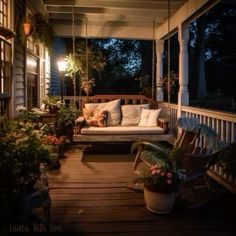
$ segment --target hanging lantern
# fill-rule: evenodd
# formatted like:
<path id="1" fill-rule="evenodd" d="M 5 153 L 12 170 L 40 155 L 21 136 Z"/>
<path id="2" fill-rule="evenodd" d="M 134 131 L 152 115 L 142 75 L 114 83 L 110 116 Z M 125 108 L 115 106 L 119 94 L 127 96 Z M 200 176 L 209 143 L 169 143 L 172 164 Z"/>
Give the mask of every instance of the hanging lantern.
<path id="1" fill-rule="evenodd" d="M 23 23 L 24 34 L 25 34 L 27 38 L 32 32 L 32 24 L 29 22 L 25 22 L 26 23 Z"/>

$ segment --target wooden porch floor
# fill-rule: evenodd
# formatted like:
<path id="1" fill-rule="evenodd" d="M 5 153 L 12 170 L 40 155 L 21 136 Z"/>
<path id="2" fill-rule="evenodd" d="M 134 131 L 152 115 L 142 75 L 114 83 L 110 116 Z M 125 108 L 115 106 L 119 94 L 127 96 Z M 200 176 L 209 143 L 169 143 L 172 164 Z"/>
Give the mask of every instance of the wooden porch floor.
<path id="1" fill-rule="evenodd" d="M 200 180 L 195 183 L 195 189 L 186 187 L 183 193 L 185 201 L 178 198 L 174 209 L 172 213 L 167 215 L 156 215 L 151 213 L 146 209 L 142 192 L 137 191 L 127 188 L 127 183 L 133 178 L 132 169 L 132 162 L 134 157 L 129 154 L 90 154 L 85 154 L 85 159 L 83 164 L 81 161 L 82 153 L 77 146 L 71 146 L 66 154 L 68 158 L 61 160 L 61 170 L 54 170 L 49 172 L 50 194 L 52 200 L 51 215 L 51 227 L 50 231 L 54 231 L 59 235 L 63 234 L 68 235 L 120 235 L 125 236 L 154 235 L 198 235 L 236 235 L 236 200 L 235 195 L 224 191 L 213 194 L 202 185 Z"/>

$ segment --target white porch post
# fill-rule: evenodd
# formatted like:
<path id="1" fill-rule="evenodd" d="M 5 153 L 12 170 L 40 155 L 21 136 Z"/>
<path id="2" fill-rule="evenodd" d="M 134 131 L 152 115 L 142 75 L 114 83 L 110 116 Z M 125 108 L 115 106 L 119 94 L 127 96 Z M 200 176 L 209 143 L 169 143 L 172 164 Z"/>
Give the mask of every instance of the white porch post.
<path id="1" fill-rule="evenodd" d="M 189 101 L 188 82 L 188 51 L 189 31 L 189 26 L 188 24 L 183 26 L 179 26 L 178 33 L 178 39 L 180 48 L 179 57 L 179 84 L 178 103 L 178 107 L 177 116 L 180 117 L 181 115 L 181 106 L 184 105 L 189 105 Z"/>
<path id="2" fill-rule="evenodd" d="M 164 40 L 156 40 L 156 54 L 157 58 L 156 65 L 156 100 L 159 101 L 163 101 L 164 97 L 163 92 L 163 84 L 161 79 L 163 78 L 163 58 L 164 44 Z"/>

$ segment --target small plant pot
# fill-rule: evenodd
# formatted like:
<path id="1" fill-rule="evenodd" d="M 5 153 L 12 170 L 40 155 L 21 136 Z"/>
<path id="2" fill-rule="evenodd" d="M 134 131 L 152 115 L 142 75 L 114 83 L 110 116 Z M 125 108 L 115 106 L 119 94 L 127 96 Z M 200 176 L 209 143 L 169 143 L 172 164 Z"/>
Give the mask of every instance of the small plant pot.
<path id="1" fill-rule="evenodd" d="M 50 105 L 48 106 L 49 112 L 49 113 L 56 114 L 58 112 L 59 108 L 55 105 Z"/>
<path id="2" fill-rule="evenodd" d="M 32 24 L 30 23 L 24 23 L 23 26 L 24 32 L 26 36 L 29 36 L 32 32 Z"/>
<path id="3" fill-rule="evenodd" d="M 163 193 L 155 192 L 151 191 L 145 187 L 144 188 L 144 197 L 146 204 L 148 210 L 154 213 L 161 214 L 167 214 L 171 212 L 175 202 L 176 193 L 175 192 L 167 193 Z"/>

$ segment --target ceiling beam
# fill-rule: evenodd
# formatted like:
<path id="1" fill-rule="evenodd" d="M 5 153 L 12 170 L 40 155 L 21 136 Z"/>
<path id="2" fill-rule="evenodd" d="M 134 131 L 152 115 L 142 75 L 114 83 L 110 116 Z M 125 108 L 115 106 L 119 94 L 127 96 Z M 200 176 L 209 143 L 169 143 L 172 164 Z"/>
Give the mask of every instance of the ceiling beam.
<path id="1" fill-rule="evenodd" d="M 134 25 L 122 24 L 115 22 L 107 22 L 103 25 L 99 23 L 93 22 L 87 22 L 87 26 L 86 25 L 86 21 L 81 21 L 76 23 L 75 30 L 75 37 L 79 37 L 100 38 L 114 38 L 133 39 L 137 39 L 148 40 L 153 39 L 153 35 L 152 24 L 147 25 L 147 24 L 142 26 L 139 24 Z M 64 24 L 60 23 L 62 24 L 54 24 L 53 27 L 54 31 L 57 33 L 57 36 L 62 37 L 72 37 L 72 26 L 68 28 L 68 24 Z M 87 27 L 87 31 L 86 30 Z"/>
<path id="2" fill-rule="evenodd" d="M 104 15 L 92 14 L 77 14 L 76 12 L 75 16 L 75 20 L 82 20 L 86 19 L 89 21 L 111 21 L 128 22 L 132 22 L 130 23 L 136 22 L 145 22 L 143 23 L 152 22 L 154 19 L 156 23 L 162 23 L 165 19 L 164 17 L 158 16 L 154 18 L 152 18 L 148 16 L 140 16 L 138 21 L 136 16 L 128 15 L 116 15 L 108 14 Z M 68 21 L 68 23 L 72 22 L 72 14 L 68 13 L 59 14 L 55 13 L 50 13 L 50 19 L 54 21 L 54 23 L 58 23 L 62 21 Z"/>
<path id="3" fill-rule="evenodd" d="M 74 3 L 75 7 L 91 7 L 93 8 L 95 6 L 99 8 L 111 8 L 130 9 L 134 9 L 132 10 L 139 9 L 165 9 L 167 5 L 167 1 L 165 0 L 156 0 L 150 1 L 141 0 L 137 1 L 123 0 L 109 0 L 111 1 L 105 0 L 75 0 Z M 73 3 L 73 1 L 65 0 L 44 0 L 44 4 L 48 7 L 55 6 L 67 6 L 72 7 Z M 171 0 L 171 8 L 179 8 L 184 2 L 184 0 Z"/>
<path id="4" fill-rule="evenodd" d="M 87 14 L 85 13 L 94 14 L 104 14 L 123 15 L 130 15 L 137 16 L 137 17 L 145 15 L 150 17 L 161 16 L 166 16 L 168 12 L 168 9 L 138 9 L 134 10 L 129 8 L 125 9 L 115 8 L 113 9 L 109 8 L 89 7 L 75 7 L 74 11 L 76 12 L 74 13 L 78 13 Z M 60 7 L 62 6 L 48 6 L 47 9 L 48 13 L 71 13 L 72 15 L 72 7 L 66 6 Z"/>

